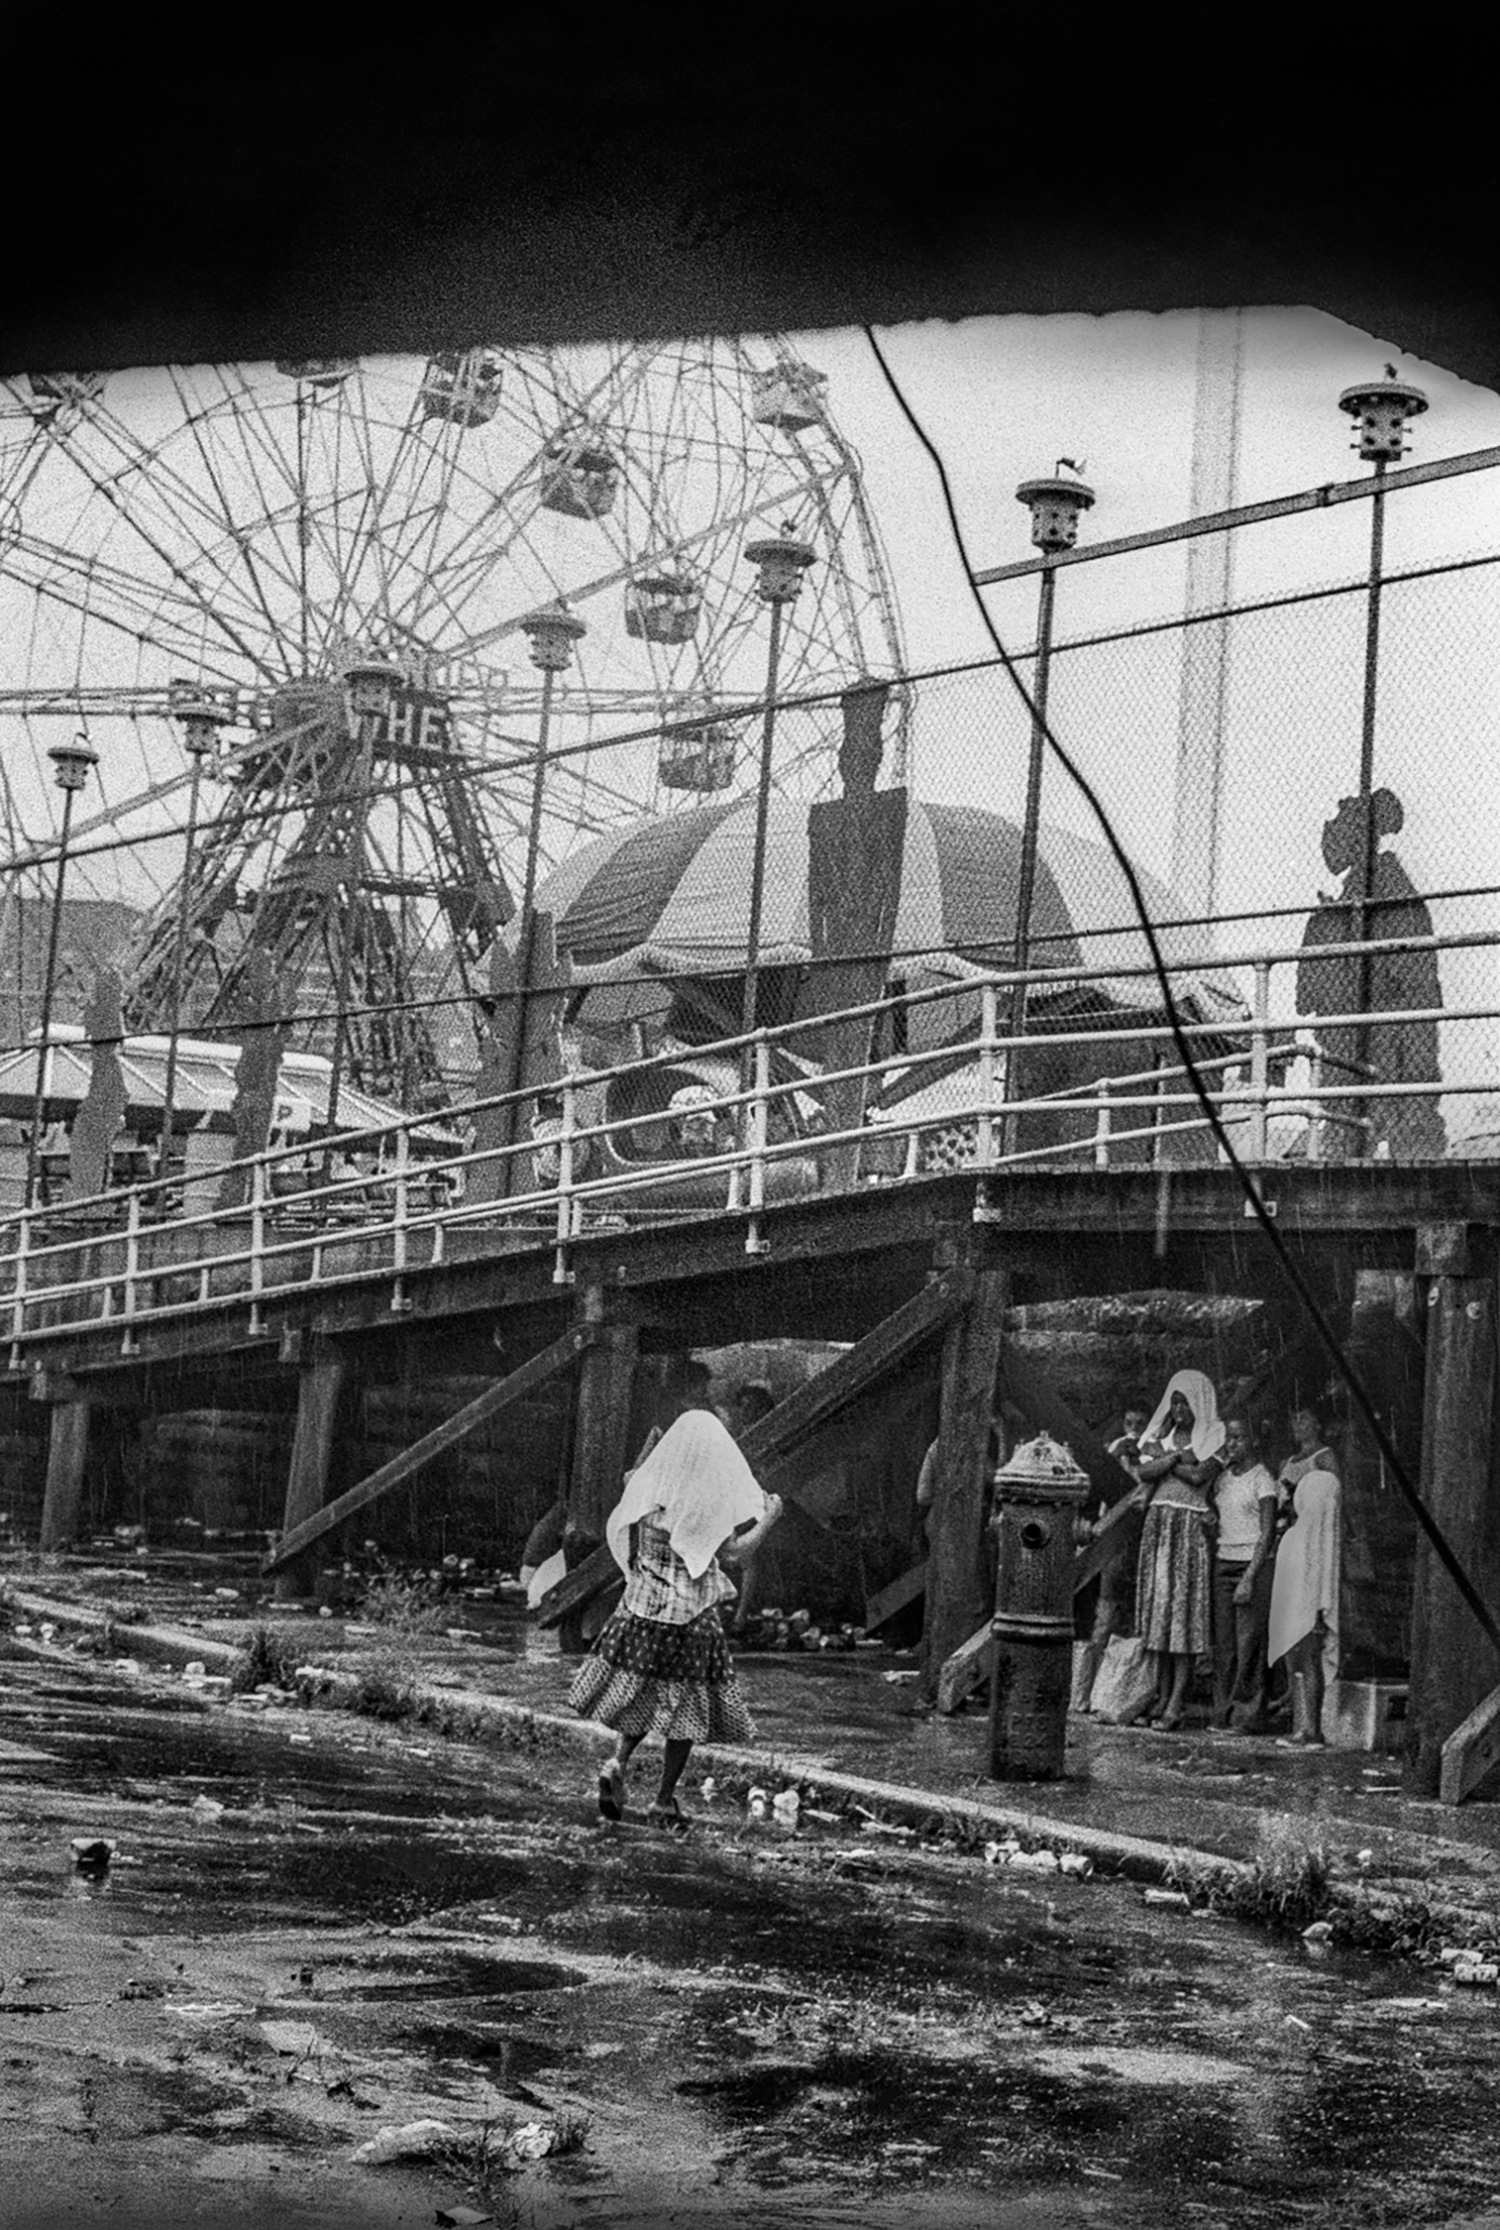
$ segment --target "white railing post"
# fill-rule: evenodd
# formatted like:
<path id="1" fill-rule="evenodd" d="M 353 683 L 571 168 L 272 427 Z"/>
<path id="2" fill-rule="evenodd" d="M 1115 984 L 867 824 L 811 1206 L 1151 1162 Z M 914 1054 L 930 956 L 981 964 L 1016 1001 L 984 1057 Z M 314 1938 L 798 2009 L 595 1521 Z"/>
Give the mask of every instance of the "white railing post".
<path id="1" fill-rule="evenodd" d="M 1250 1054 L 1250 1081 L 1252 1096 L 1249 1129 L 1249 1158 L 1255 1162 L 1265 1162 L 1268 1149 L 1268 1026 L 1270 1006 L 1270 962 L 1259 958 L 1254 964 L 1254 986 Z"/>
<path id="2" fill-rule="evenodd" d="M 405 1277 L 408 1261 L 410 1135 L 407 1126 L 403 1124 L 396 1133 L 393 1193 L 393 1284 L 390 1305 L 391 1314 L 410 1312 L 411 1302 L 406 1290 Z"/>
<path id="3" fill-rule="evenodd" d="M 576 1129 L 576 1091 L 571 1079 L 564 1077 L 561 1090 L 561 1124 L 557 1143 L 558 1153 L 556 1240 L 553 1283 L 566 1286 L 574 1281 L 568 1253 L 574 1234 L 574 1144 Z"/>
<path id="4" fill-rule="evenodd" d="M 1112 1087 L 1112 1079 L 1102 1078 L 1096 1081 L 1094 1089 L 1097 1101 L 1093 1148 L 1095 1169 L 1105 1170 L 1110 1166 L 1110 1141 L 1112 1114 L 1109 1098 Z"/>
<path id="5" fill-rule="evenodd" d="M 1325 1071 L 1321 1042 L 1314 1038 L 1309 1058 L 1309 1087 L 1310 1093 L 1308 1135 L 1308 1160 L 1316 1162 L 1326 1158 L 1327 1140 L 1324 1103 L 1322 1099 Z"/>
<path id="6" fill-rule="evenodd" d="M 12 1312 L 10 1368 L 14 1371 L 20 1368 L 28 1294 L 28 1265 L 32 1236 L 32 1210 L 24 1205 L 19 1213 Z"/>
<path id="7" fill-rule="evenodd" d="M 765 1154 L 768 1141 L 768 1094 L 770 1086 L 770 1047 L 766 1037 L 756 1038 L 752 1053 L 752 1098 L 749 1110 L 748 1138 L 750 1158 L 748 1173 L 748 1198 L 749 1220 L 746 1239 L 746 1253 L 757 1254 L 768 1251 L 769 1244 L 760 1234 L 759 1213 L 764 1204 L 765 1172 Z"/>
<path id="8" fill-rule="evenodd" d="M 252 1335 L 259 1335 L 265 1330 L 260 1296 L 264 1290 L 265 1204 L 267 1172 L 264 1160 L 258 1156 L 252 1164 L 250 1194 L 251 1230 L 250 1288 L 252 1297 L 250 1311 L 249 1328 Z"/>
<path id="9" fill-rule="evenodd" d="M 141 1213 L 139 1192 L 133 1187 L 128 1196 L 125 1244 L 125 1267 L 123 1301 L 125 1323 L 122 1330 L 121 1354 L 128 1355 L 137 1351 L 138 1342 L 135 1327 L 138 1299 L 140 1227 Z"/>
<path id="10" fill-rule="evenodd" d="M 976 1166 L 983 1171 L 993 1168 L 995 1161 L 995 1109 L 997 1066 L 997 992 L 993 982 L 985 982 L 981 989 L 980 1094 L 981 1110 L 976 1127 Z"/>

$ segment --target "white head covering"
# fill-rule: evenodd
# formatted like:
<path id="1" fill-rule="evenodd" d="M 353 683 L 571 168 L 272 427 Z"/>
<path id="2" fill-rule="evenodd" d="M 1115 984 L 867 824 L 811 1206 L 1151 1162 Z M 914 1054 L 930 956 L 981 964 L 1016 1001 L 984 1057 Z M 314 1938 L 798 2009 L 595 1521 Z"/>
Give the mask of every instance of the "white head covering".
<path id="1" fill-rule="evenodd" d="M 1340 1485 L 1336 1477 L 1325 1470 L 1308 1471 L 1295 1488 L 1296 1510 L 1293 1524 L 1284 1535 L 1277 1551 L 1269 1617 L 1268 1661 L 1275 1662 L 1313 1630 L 1321 1613 L 1331 1637 L 1337 1633 L 1340 1553 Z"/>
<path id="2" fill-rule="evenodd" d="M 659 1511 L 674 1550 L 694 1579 L 701 1578 L 725 1541 L 747 1521 L 757 1521 L 766 1513 L 766 1498 L 729 1431 L 717 1416 L 705 1409 L 691 1409 L 679 1416 L 626 1482 L 624 1494 L 607 1521 L 605 1538 L 621 1570 L 629 1570 L 629 1528 Z"/>
<path id="3" fill-rule="evenodd" d="M 1154 1440 L 1160 1437 L 1166 1425 L 1173 1395 L 1179 1391 L 1184 1394 L 1193 1414 L 1191 1445 L 1194 1457 L 1201 1463 L 1219 1452 L 1225 1437 L 1225 1426 L 1219 1417 L 1216 1393 L 1211 1381 L 1200 1371 L 1188 1369 L 1173 1374 L 1143 1436 L 1143 1440 Z"/>

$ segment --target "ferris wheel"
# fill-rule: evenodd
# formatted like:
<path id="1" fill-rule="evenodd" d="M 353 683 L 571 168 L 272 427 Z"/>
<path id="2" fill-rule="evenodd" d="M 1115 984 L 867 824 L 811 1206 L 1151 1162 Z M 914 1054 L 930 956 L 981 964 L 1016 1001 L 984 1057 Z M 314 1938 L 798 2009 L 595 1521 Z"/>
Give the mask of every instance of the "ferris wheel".
<path id="1" fill-rule="evenodd" d="M 834 422 L 824 377 L 776 339 L 544 349 L 18 378 L 0 384 L 0 799 L 13 859 L 45 845 L 52 822 L 47 747 L 82 726 L 99 755 L 98 787 L 74 826 L 79 890 L 124 900 L 144 914 L 127 973 L 135 1025 L 165 1027 L 171 950 L 186 918 L 187 981 L 178 1020 L 209 1027 L 232 1018 L 239 975 L 252 951 L 268 951 L 303 1012 L 323 1008 L 352 935 L 355 1006 L 428 1004 L 433 1020 L 352 1035 L 352 1069 L 370 1088 L 411 1089 L 462 1067 L 473 1036 L 463 995 L 482 988 L 487 953 L 522 884 L 545 679 L 548 727 L 538 854 L 544 868 L 604 826 L 694 803 L 748 781 L 765 674 L 765 616 L 743 548 L 759 534 L 797 533 L 817 554 L 784 639 L 777 695 L 827 700 L 780 725 L 772 779 L 780 790 L 815 797 L 833 781 L 841 687 L 903 672 L 899 623 L 857 456 Z M 344 675 L 374 658 L 397 677 L 360 786 Z M 526 620 L 559 605 L 584 626 L 566 671 L 543 677 L 531 664 Z M 184 892 L 185 710 L 213 750 L 198 758 L 202 821 Z M 905 774 L 912 701 L 897 688 L 890 707 L 891 771 Z M 341 871 L 357 822 L 362 867 L 356 892 Z M 334 1025 L 326 1011 L 304 1040 L 325 1045 Z"/>

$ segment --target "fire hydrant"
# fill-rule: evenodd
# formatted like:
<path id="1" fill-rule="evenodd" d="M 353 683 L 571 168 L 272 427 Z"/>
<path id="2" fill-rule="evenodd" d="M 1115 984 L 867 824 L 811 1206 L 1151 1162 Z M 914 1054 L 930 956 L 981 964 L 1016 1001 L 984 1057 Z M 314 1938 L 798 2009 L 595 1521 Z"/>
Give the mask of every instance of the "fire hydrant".
<path id="1" fill-rule="evenodd" d="M 1088 1492 L 1088 1480 L 1067 1449 L 1044 1433 L 1019 1447 L 995 1475 L 995 1513 L 992 1521 L 998 1549 L 990 1729 L 990 1776 L 998 1780 L 1059 1778 L 1063 1774 L 1072 1664 L 1073 1625 L 1074 1522 Z"/>

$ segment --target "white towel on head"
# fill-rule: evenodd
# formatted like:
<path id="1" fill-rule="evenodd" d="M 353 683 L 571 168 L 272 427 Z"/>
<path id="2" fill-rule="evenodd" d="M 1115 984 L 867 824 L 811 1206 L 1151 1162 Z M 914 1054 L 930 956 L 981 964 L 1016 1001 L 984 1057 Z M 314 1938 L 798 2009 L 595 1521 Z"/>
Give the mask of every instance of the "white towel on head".
<path id="1" fill-rule="evenodd" d="M 757 1521 L 766 1513 L 766 1498 L 728 1429 L 710 1410 L 693 1408 L 678 1417 L 627 1482 L 621 1500 L 606 1522 L 606 1539 L 619 1566 L 629 1572 L 629 1528 L 658 1513 L 675 1551 L 693 1579 L 701 1578 L 724 1543 L 747 1521 Z"/>
<path id="2" fill-rule="evenodd" d="M 1188 1369 L 1174 1373 L 1142 1437 L 1143 1441 L 1158 1440 L 1167 1428 L 1168 1415 L 1173 1394 L 1180 1391 L 1186 1398 L 1193 1415 L 1191 1440 L 1192 1452 L 1200 1464 L 1219 1452 L 1225 1437 L 1225 1425 L 1219 1417 L 1215 1389 L 1205 1373 Z"/>

